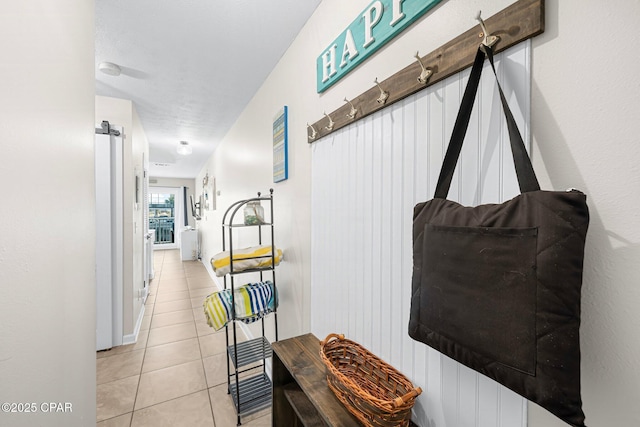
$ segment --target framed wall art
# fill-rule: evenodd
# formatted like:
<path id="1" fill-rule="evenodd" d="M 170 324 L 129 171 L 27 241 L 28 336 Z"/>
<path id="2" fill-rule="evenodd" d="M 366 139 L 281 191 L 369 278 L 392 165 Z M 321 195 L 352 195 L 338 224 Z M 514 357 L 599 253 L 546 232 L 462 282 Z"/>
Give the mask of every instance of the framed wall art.
<path id="1" fill-rule="evenodd" d="M 280 109 L 274 118 L 273 125 L 273 177 L 274 183 L 280 182 L 288 179 L 288 107 L 285 106 L 281 109 Z"/>

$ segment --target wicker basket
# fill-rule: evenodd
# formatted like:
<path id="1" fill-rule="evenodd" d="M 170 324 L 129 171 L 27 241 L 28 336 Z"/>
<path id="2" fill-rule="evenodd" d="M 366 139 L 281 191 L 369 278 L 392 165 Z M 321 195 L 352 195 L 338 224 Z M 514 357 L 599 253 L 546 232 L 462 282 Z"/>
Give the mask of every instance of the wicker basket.
<path id="1" fill-rule="evenodd" d="M 321 347 L 320 355 L 328 370 L 327 380 L 330 388 L 347 409 L 366 426 L 390 427 L 395 426 L 409 426 L 412 408 L 416 398 L 422 391 L 420 387 L 415 387 L 404 375 L 357 343 L 347 339 L 343 335 L 329 334 L 325 340 L 320 343 Z"/>

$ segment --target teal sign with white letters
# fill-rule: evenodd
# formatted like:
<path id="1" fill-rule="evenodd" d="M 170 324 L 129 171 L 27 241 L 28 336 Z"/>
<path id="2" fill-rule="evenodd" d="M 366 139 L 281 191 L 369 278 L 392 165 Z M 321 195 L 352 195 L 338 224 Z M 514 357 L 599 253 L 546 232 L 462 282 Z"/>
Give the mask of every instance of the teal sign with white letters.
<path id="1" fill-rule="evenodd" d="M 327 47 L 317 59 L 317 92 L 321 93 L 347 74 L 359 64 L 442 0 L 376 0 L 371 3 L 346 30 Z"/>

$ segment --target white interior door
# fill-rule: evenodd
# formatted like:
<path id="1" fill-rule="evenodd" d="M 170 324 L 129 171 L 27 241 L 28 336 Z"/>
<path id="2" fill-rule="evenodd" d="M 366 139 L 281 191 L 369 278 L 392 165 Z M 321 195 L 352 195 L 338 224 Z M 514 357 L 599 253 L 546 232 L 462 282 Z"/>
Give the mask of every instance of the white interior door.
<path id="1" fill-rule="evenodd" d="M 143 152 L 143 180 L 142 178 L 143 192 L 142 202 L 143 208 L 143 223 L 145 240 L 143 245 L 144 257 L 143 279 L 144 283 L 144 299 L 145 303 L 149 292 L 149 286 L 150 280 L 154 278 L 153 257 L 153 233 L 150 233 L 149 226 L 149 204 L 148 189 L 149 185 L 148 168 L 148 162 Z"/>

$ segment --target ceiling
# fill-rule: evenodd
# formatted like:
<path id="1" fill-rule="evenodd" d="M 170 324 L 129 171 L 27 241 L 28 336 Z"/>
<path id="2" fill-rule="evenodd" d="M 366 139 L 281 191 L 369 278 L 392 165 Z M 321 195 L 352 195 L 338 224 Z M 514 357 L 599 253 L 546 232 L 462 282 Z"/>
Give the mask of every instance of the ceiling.
<path id="1" fill-rule="evenodd" d="M 132 100 L 149 142 L 149 174 L 155 177 L 194 178 L 282 56 L 318 5 L 321 0 L 211 0 L 170 1 L 145 0 L 95 0 L 96 21 L 96 94 Z M 113 62 L 121 68 L 120 76 L 107 75 L 97 70 L 100 62 Z M 180 141 L 188 141 L 194 152 L 188 156 L 177 155 L 176 149 Z"/>

